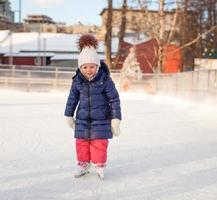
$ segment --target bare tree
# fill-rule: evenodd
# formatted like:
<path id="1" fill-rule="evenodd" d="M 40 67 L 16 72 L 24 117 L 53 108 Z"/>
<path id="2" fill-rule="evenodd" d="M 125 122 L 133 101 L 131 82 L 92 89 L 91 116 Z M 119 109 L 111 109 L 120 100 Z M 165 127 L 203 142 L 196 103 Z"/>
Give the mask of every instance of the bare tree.
<path id="1" fill-rule="evenodd" d="M 158 63 L 157 67 L 158 71 L 162 71 L 163 62 L 163 45 L 168 44 L 174 39 L 179 42 L 181 47 L 184 63 L 183 67 L 188 66 L 193 66 L 193 61 L 194 57 L 200 57 L 207 46 L 213 51 L 217 52 L 217 31 L 215 27 L 217 23 L 217 1 L 215 0 L 156 0 L 134 0 L 134 2 L 137 1 L 137 5 L 145 12 L 143 13 L 148 13 L 150 8 L 154 3 L 158 2 L 159 7 L 157 21 L 153 19 L 150 20 L 147 16 L 149 16 L 144 14 L 145 21 L 137 25 L 142 27 L 142 23 L 145 24 L 144 32 L 153 38 L 155 38 L 158 43 L 159 48 L 157 53 L 158 59 Z M 166 29 L 166 22 L 165 18 L 167 10 L 175 13 L 174 14 L 172 25 L 170 25 L 170 30 L 168 30 L 168 25 Z M 154 25 L 156 27 L 153 29 Z"/>
<path id="2" fill-rule="evenodd" d="M 123 0 L 122 6 L 121 21 L 120 29 L 118 37 L 119 39 L 119 41 L 117 53 L 115 59 L 113 67 L 114 65 L 114 67 L 117 66 L 119 58 L 120 58 L 121 54 L 121 47 L 124 40 L 125 33 L 126 27 L 126 16 L 127 4 L 127 0 Z"/>
<path id="3" fill-rule="evenodd" d="M 148 36 L 156 39 L 159 47 L 156 52 L 156 56 L 158 61 L 157 66 L 152 66 L 153 70 L 155 68 L 155 72 L 163 70 L 164 46 L 176 41 L 180 46 L 182 50 L 183 60 L 183 70 L 193 66 L 194 58 L 202 56 L 203 51 L 208 44 L 208 40 L 211 35 L 210 49 L 215 50 L 217 55 L 217 31 L 215 27 L 217 23 L 217 0 L 144 0 L 128 0 L 129 7 L 137 5 L 140 10 L 138 14 L 139 17 L 134 17 L 125 24 L 125 28 L 130 29 L 136 32 L 144 32 Z M 122 16 L 124 16 L 124 9 L 122 9 Z M 157 5 L 160 6 L 156 11 Z M 119 38 L 121 32 L 120 29 Z M 155 10 L 154 12 L 150 10 Z"/>
<path id="4" fill-rule="evenodd" d="M 112 41 L 112 21 L 113 5 L 113 0 L 108 0 L 108 12 L 106 24 L 106 34 L 105 38 L 106 54 L 106 62 L 109 68 L 112 68 L 112 63 L 111 59 L 112 47 L 111 43 Z"/>
<path id="5" fill-rule="evenodd" d="M 158 41 L 158 63 L 157 68 L 158 72 L 162 71 L 163 65 L 163 49 L 164 41 L 163 43 L 164 38 L 164 34 L 165 30 L 164 25 L 165 27 L 164 18 L 164 10 L 165 0 L 159 0 L 159 22 L 160 24 L 159 37 L 157 41 Z"/>
<path id="6" fill-rule="evenodd" d="M 168 34 L 168 37 L 166 37 L 166 24 L 165 15 L 166 17 L 165 10 L 166 0 L 159 0 L 155 1 L 147 0 L 136 0 L 139 7 L 143 12 L 143 21 L 138 23 L 137 22 L 138 30 L 143 28 L 143 32 L 147 35 L 152 38 L 155 38 L 158 44 L 158 48 L 155 54 L 155 56 L 159 58 L 158 59 L 157 66 L 151 66 L 152 70 L 153 69 L 155 68 L 154 72 L 159 72 L 163 70 L 163 66 L 164 46 L 165 44 L 169 43 L 175 31 L 176 25 L 177 25 L 178 11 L 178 7 L 177 7 L 172 24 L 171 26 L 172 26 L 171 30 Z M 159 7 L 158 11 L 152 12 L 149 9 L 150 3 L 152 6 L 152 2 L 153 3 L 157 5 L 157 3 Z"/>

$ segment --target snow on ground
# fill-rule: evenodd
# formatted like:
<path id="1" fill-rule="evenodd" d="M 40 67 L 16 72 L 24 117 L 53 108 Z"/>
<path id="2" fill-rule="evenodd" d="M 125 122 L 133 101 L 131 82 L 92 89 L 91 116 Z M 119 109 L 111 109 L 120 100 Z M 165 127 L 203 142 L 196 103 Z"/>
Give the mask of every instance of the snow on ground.
<path id="1" fill-rule="evenodd" d="M 121 136 L 110 141 L 108 153 L 108 161 L 105 180 L 100 182 L 92 167 L 91 173 L 79 179 L 74 179 L 73 174 L 76 169 L 76 162 L 74 146 L 73 132 L 65 125 L 63 114 L 68 93 L 27 93 L 11 91 L 0 91 L 0 200 L 7 200 L 83 200 L 117 200 L 121 199 L 129 200 L 217 200 L 217 126 L 216 122 L 217 116 L 217 109 L 213 105 L 192 103 L 166 96 L 151 96 L 139 93 L 125 93 L 121 94 L 123 114 L 122 129 Z"/>

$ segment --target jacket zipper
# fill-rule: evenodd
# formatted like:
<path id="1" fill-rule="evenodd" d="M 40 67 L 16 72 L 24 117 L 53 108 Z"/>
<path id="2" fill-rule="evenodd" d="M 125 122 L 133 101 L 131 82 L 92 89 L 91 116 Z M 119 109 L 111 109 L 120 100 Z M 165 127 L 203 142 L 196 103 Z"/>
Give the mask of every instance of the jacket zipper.
<path id="1" fill-rule="evenodd" d="M 90 83 L 88 83 L 88 135 L 90 140 L 91 138 L 91 133 L 90 135 L 91 125 L 91 106 L 90 91 Z"/>

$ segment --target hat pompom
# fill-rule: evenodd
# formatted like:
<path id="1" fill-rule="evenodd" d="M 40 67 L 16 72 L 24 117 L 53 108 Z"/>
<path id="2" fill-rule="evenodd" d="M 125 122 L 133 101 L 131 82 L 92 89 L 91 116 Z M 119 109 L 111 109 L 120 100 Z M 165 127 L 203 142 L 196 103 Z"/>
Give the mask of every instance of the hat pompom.
<path id="1" fill-rule="evenodd" d="M 79 38 L 78 43 L 78 47 L 81 52 L 83 48 L 88 47 L 92 47 L 96 49 L 98 48 L 98 42 L 95 37 L 89 34 L 84 34 L 86 35 L 83 35 Z"/>

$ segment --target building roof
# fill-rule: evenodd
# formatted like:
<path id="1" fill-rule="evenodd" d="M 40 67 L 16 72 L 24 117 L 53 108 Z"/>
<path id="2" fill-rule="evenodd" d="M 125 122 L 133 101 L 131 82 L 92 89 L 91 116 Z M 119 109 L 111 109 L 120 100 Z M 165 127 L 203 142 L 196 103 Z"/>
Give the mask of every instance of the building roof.
<path id="1" fill-rule="evenodd" d="M 76 34 L 52 33 L 40 33 L 40 34 L 36 32 L 25 32 L 13 33 L 12 35 L 12 39 L 10 39 L 9 33 L 11 32 L 7 31 L 0 31 L 0 53 L 9 53 L 10 51 L 10 43 L 12 43 L 13 44 L 12 49 L 13 53 L 24 52 L 33 52 L 42 51 L 64 53 L 79 53 L 78 47 L 77 46 L 77 42 L 80 36 L 80 34 Z M 105 52 L 104 41 L 99 41 L 98 53 L 104 54 Z M 119 39 L 115 38 L 112 42 L 112 52 L 116 52 L 118 44 L 118 40 Z M 39 43 L 39 39 L 40 37 L 40 41 Z"/>
<path id="2" fill-rule="evenodd" d="M 27 15 L 27 18 L 24 19 L 25 22 L 31 23 L 35 22 L 33 23 L 50 23 L 54 24 L 55 23 L 52 18 L 46 15 L 41 15 L 43 14 L 39 15 L 34 14 L 36 15 Z"/>
<path id="3" fill-rule="evenodd" d="M 26 32 L 12 33 L 12 39 L 9 31 L 0 31 L 0 53 L 5 54 L 22 55 L 24 56 L 38 54 L 37 52 L 41 51 L 41 55 L 45 51 L 48 56 L 48 52 L 57 56 L 53 58 L 60 58 L 61 55 L 63 59 L 69 56 L 72 59 L 73 55 L 72 54 L 78 55 L 79 51 L 77 46 L 77 42 L 81 34 L 76 34 L 52 33 L 46 33 Z M 136 40 L 134 35 L 128 35 L 124 40 L 129 43 L 134 44 L 144 41 L 148 40 L 149 38 L 145 36 L 140 36 L 140 40 Z M 105 50 L 104 41 L 99 41 L 99 46 L 97 50 L 101 58 L 104 59 L 105 55 Z M 112 39 L 112 54 L 115 54 L 117 52 L 118 44 L 118 38 L 116 37 Z M 13 46 L 10 45 L 12 42 Z M 40 37 L 40 42 L 38 41 Z M 69 55 L 71 54 L 71 57 Z"/>
<path id="4" fill-rule="evenodd" d="M 40 52 L 40 53 L 39 55 L 39 52 L 27 52 L 29 53 L 25 52 L 21 52 L 17 53 L 12 53 L 14 54 L 7 53 L 3 55 L 9 57 L 9 56 L 18 57 L 36 57 L 40 55 L 41 57 L 43 56 L 50 57 L 51 57 L 55 55 L 54 53 L 50 53 L 44 52 L 46 53 Z"/>
<path id="5" fill-rule="evenodd" d="M 131 8 L 128 8 L 127 7 L 126 12 L 133 12 L 142 13 L 147 12 L 151 13 L 150 12 L 154 13 L 158 13 L 160 11 L 156 10 L 152 10 L 140 9 Z M 108 9 L 109 8 L 105 8 L 100 12 L 100 16 L 102 16 Z M 121 12 L 123 10 L 120 8 L 113 8 L 112 10 L 117 12 Z M 174 14 L 176 12 L 174 11 L 164 11 L 164 13 L 170 14 Z"/>
<path id="6" fill-rule="evenodd" d="M 79 52 L 78 48 L 77 47 L 77 42 L 80 36 L 79 34 L 69 35 L 71 34 L 55 33 L 41 33 L 41 34 L 34 32 L 29 32 L 13 33 L 12 36 L 12 40 L 10 40 L 9 33 L 4 31 L 5 32 L 0 31 L 0 53 L 6 53 L 10 52 L 10 44 L 12 41 L 13 47 L 12 46 L 13 53 L 23 52 L 34 51 L 61 52 L 68 52 L 72 53 L 75 52 Z M 98 52 L 104 53 L 104 42 L 100 41 L 99 44 Z M 40 41 L 39 43 L 39 39 L 40 37 Z"/>

